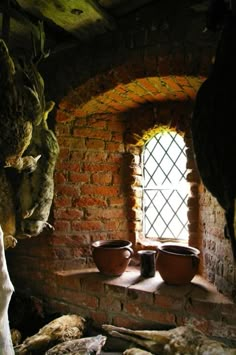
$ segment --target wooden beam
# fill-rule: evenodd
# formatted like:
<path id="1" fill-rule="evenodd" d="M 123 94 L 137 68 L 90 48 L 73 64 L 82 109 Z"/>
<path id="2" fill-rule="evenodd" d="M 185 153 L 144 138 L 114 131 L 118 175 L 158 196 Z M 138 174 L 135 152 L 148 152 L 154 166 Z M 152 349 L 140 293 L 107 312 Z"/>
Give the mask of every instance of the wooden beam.
<path id="1" fill-rule="evenodd" d="M 100 6 L 104 8 L 104 9 L 111 10 L 112 15 L 120 16 L 126 14 L 139 8 L 153 1 L 154 0 L 97 0 Z"/>
<path id="2" fill-rule="evenodd" d="M 2 37 L 7 44 L 9 43 L 10 25 L 10 0 L 4 0 L 3 3 L 3 10 L 2 27 Z"/>
<path id="3" fill-rule="evenodd" d="M 17 0 L 18 4 L 27 12 L 48 23 L 55 26 L 55 28 L 59 28 L 63 29 L 82 41 L 92 38 L 96 35 L 104 33 L 108 30 L 112 30 L 116 28 L 115 20 L 93 0 L 69 0 L 50 0 L 52 1 L 44 0 L 37 1 L 33 0 Z"/>

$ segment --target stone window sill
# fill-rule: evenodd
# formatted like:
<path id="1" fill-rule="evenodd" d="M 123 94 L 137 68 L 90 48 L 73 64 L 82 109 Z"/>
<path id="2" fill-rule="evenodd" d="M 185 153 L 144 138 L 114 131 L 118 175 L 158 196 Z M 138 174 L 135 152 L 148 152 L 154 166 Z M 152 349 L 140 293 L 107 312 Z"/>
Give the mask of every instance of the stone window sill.
<path id="1" fill-rule="evenodd" d="M 232 300 L 218 292 L 214 285 L 211 284 L 200 275 L 196 275 L 191 282 L 187 285 L 180 286 L 168 285 L 163 281 L 157 270 L 154 277 L 148 278 L 144 278 L 140 276 L 139 268 L 134 266 L 129 266 L 125 272 L 120 277 L 112 277 L 103 275 L 95 268 L 91 268 L 80 270 L 57 271 L 57 275 L 61 277 L 73 277 L 73 275 L 82 279 L 86 278 L 87 281 L 103 283 L 105 285 L 127 290 L 130 292 L 134 291 L 163 296 L 174 299 L 181 298 L 186 298 L 194 300 L 202 301 L 205 303 L 229 304 L 233 305 L 234 304 Z"/>

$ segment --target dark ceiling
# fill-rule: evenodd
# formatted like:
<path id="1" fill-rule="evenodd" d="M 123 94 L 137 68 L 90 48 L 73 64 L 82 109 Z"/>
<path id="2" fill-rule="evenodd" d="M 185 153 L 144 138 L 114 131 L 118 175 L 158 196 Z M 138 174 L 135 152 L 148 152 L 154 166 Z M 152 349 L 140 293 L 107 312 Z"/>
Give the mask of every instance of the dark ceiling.
<path id="1" fill-rule="evenodd" d="M 19 47 L 23 48 L 31 46 L 31 32 L 36 38 L 39 37 L 38 22 L 39 20 L 43 22 L 47 40 L 57 42 L 61 44 L 63 41 L 69 45 L 69 42 L 87 42 L 95 37 L 108 31 L 114 31 L 117 27 L 117 22 L 131 12 L 141 8 L 154 0 L 0 0 L 0 21 L 1 37 L 7 41 L 9 48 Z"/>

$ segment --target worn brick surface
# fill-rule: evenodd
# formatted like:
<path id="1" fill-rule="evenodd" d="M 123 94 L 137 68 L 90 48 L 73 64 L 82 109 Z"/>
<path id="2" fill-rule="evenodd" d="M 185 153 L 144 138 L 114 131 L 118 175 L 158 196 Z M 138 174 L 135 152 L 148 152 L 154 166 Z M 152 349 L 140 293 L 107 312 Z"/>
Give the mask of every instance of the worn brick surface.
<path id="1" fill-rule="evenodd" d="M 41 66 L 45 79 L 47 97 L 56 101 L 54 128 L 60 147 L 60 153 L 55 172 L 55 191 L 52 212 L 50 218 L 55 230 L 33 239 L 19 242 L 16 249 L 7 251 L 9 269 L 15 287 L 20 288 L 46 299 L 52 310 L 65 312 L 74 311 L 92 316 L 98 323 L 107 322 L 130 327 L 141 327 L 146 323 L 151 326 L 153 316 L 157 327 L 160 323 L 181 325 L 189 321 L 208 334 L 235 338 L 234 306 L 223 303 L 218 294 L 212 301 L 212 293 L 203 282 L 200 287 L 195 281 L 190 286 L 178 289 L 164 286 L 158 278 L 148 282 L 139 282 L 139 275 L 129 273 L 122 278 L 107 281 L 104 289 L 99 277 L 94 280 L 83 278 L 79 287 L 78 276 L 72 276 L 66 281 L 56 277 L 53 271 L 86 268 L 92 261 L 91 242 L 97 239 L 116 238 L 135 240 L 142 230 L 140 215 L 141 207 L 141 168 L 140 155 L 143 145 L 160 125 L 167 125 L 186 134 L 186 140 L 189 168 L 194 167 L 189 126 L 197 90 L 208 74 L 210 63 L 214 54 L 217 35 L 202 32 L 205 20 L 203 12 L 194 12 L 194 26 L 192 22 L 193 10 L 185 6 L 185 2 L 171 2 L 171 8 L 176 16 L 169 16 L 170 2 L 153 2 L 136 19 L 136 14 L 130 14 L 123 32 L 116 31 L 109 34 L 109 39 L 102 35 L 93 45 L 71 49 L 70 53 L 63 52 L 49 57 Z M 224 214 L 215 201 L 204 189 L 199 189 L 199 177 L 196 171 L 191 171 L 187 178 L 194 188 L 189 204 L 189 221 L 190 243 L 202 248 L 202 263 L 205 276 L 226 295 L 235 295 L 234 269 L 229 241 L 223 237 Z M 112 313 L 105 309 L 106 299 L 112 306 Z M 199 217 L 194 211 L 200 206 Z M 131 189 L 132 180 L 135 186 Z"/>

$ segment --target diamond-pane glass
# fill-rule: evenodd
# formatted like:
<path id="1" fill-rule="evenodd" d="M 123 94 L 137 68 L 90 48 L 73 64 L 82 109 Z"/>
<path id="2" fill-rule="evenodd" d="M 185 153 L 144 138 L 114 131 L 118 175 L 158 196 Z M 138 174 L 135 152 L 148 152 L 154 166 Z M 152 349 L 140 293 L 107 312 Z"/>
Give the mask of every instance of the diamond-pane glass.
<path id="1" fill-rule="evenodd" d="M 186 240 L 188 237 L 187 223 L 188 225 L 187 210 L 187 202 L 189 185 L 186 180 L 187 171 L 186 166 L 187 160 L 185 150 L 185 144 L 183 138 L 176 132 L 168 131 L 156 135 L 145 145 L 143 153 L 143 174 L 144 178 L 143 195 L 144 231 L 146 237 L 156 239 L 182 239 Z"/>

